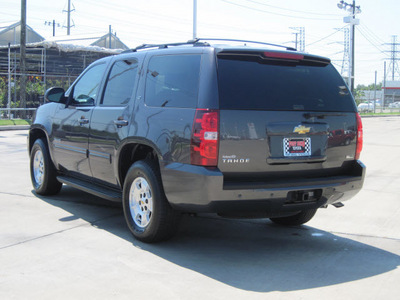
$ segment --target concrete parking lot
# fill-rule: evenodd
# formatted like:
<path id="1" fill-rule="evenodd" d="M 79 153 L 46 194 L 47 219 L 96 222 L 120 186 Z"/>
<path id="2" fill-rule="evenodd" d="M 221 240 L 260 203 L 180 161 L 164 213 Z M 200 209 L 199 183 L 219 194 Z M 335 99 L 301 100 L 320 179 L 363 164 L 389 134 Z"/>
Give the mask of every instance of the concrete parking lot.
<path id="1" fill-rule="evenodd" d="M 367 166 L 367 176 L 363 190 L 342 208 L 320 209 L 315 218 L 305 226 L 282 228 L 266 220 L 232 220 L 219 218 L 213 215 L 187 216 L 183 220 L 180 232 L 173 240 L 164 243 L 149 245 L 138 242 L 131 235 L 125 225 L 121 208 L 95 197 L 65 186 L 59 195 L 51 197 L 39 197 L 33 193 L 29 175 L 29 160 L 26 148 L 27 131 L 0 131 L 0 299 L 356 299 L 400 299 L 400 117 L 363 118 L 364 130 L 364 148 L 361 159 Z"/>

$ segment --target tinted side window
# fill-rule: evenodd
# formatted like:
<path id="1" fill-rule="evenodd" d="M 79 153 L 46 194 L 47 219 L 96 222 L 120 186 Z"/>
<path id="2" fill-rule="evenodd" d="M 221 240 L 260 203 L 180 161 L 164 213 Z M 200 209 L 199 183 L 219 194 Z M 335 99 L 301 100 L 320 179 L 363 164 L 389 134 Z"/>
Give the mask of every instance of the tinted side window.
<path id="1" fill-rule="evenodd" d="M 245 61 L 233 59 L 227 59 L 220 57 L 218 61 L 218 79 L 219 85 L 220 107 L 224 109 L 248 109 L 271 110 L 282 110 L 291 111 L 295 110 L 339 112 L 345 111 L 350 112 L 355 111 L 354 102 L 341 77 L 331 64 L 327 65 L 293 65 L 261 63 L 254 61 Z"/>
<path id="2" fill-rule="evenodd" d="M 193 55 L 177 55 L 155 56 L 151 58 L 148 68 L 147 73 L 145 97 L 146 97 L 146 104 L 150 106 L 172 107 L 193 108 L 197 106 L 197 98 L 198 94 L 199 78 L 201 55 Z"/>
<path id="3" fill-rule="evenodd" d="M 100 87 L 102 77 L 106 68 L 106 64 L 102 63 L 94 66 L 87 70 L 75 85 L 73 89 L 72 100 L 72 105 L 94 105 L 97 95 L 99 91 L 99 85 Z"/>
<path id="4" fill-rule="evenodd" d="M 104 94 L 102 103 L 103 105 L 114 106 L 124 105 L 128 103 L 132 96 L 138 70 L 138 62 L 134 59 L 129 60 L 123 60 L 115 62 L 109 74 Z"/>

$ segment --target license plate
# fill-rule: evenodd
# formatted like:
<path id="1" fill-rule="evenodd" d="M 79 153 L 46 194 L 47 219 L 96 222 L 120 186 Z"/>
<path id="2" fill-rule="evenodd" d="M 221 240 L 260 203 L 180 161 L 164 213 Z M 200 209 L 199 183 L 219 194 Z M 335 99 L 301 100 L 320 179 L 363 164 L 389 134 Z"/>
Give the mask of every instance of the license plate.
<path id="1" fill-rule="evenodd" d="M 283 148 L 284 156 L 286 157 L 307 156 L 311 156 L 311 138 L 284 138 L 283 141 Z"/>

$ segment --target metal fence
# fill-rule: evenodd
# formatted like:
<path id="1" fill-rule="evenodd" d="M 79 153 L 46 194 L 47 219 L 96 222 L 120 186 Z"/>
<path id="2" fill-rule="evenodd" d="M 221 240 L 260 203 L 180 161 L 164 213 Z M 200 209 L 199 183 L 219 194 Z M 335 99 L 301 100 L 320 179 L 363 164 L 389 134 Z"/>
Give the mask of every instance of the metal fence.
<path id="1" fill-rule="evenodd" d="M 8 119 L 12 120 L 17 119 L 31 119 L 33 115 L 37 108 L 0 108 L 0 120 L 3 119 Z"/>

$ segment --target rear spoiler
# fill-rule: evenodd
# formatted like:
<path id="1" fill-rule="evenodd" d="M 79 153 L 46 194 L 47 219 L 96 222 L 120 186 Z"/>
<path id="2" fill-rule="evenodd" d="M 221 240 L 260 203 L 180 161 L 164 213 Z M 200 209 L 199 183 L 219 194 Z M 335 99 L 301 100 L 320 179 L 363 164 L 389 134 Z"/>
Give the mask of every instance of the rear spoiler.
<path id="1" fill-rule="evenodd" d="M 299 53 L 288 52 L 274 51 L 259 51 L 227 50 L 223 50 L 216 55 L 220 58 L 230 59 L 234 59 L 252 61 L 257 61 L 261 63 L 270 61 L 273 62 L 282 62 L 295 63 L 310 64 L 327 65 L 331 63 L 331 60 L 327 58 Z"/>

